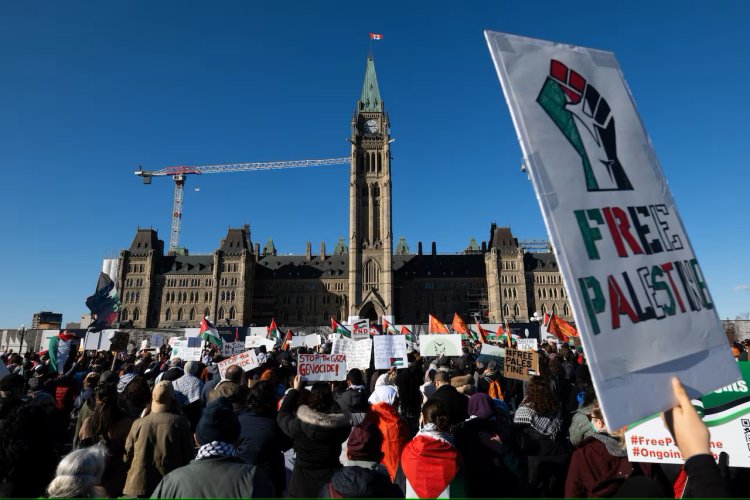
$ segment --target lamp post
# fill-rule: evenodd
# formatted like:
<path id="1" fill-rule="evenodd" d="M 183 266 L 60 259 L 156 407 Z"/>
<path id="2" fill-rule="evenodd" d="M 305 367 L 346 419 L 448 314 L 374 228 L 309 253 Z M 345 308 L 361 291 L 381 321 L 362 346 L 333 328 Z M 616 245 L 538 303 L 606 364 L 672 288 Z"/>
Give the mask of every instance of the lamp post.
<path id="1" fill-rule="evenodd" d="M 23 350 L 23 344 L 26 330 L 24 324 L 22 324 L 20 330 L 20 335 L 19 354 L 23 356 L 22 348 Z"/>

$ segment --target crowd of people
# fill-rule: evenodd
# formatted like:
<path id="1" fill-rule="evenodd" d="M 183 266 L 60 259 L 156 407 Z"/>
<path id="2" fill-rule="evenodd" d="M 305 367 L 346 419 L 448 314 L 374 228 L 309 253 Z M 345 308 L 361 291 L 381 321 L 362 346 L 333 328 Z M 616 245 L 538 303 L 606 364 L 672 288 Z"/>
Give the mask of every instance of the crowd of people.
<path id="1" fill-rule="evenodd" d="M 423 358 L 415 351 L 408 354 L 408 367 L 388 370 L 349 370 L 345 381 L 306 384 L 296 372 L 298 350 L 257 350 L 263 365 L 247 372 L 233 364 L 220 376 L 218 351 L 205 351 L 202 361 L 182 361 L 165 348 L 116 356 L 107 352 L 88 352 L 72 355 L 62 373 L 53 372 L 45 355 L 6 352 L 0 357 L 11 373 L 0 379 L 0 497 L 140 497 L 163 498 L 339 497 L 440 498 L 463 497 L 747 497 L 750 486 L 745 470 L 729 467 L 724 456 L 717 463 L 709 452 L 709 434 L 678 380 L 674 380 L 674 396 L 680 404 L 665 415 L 685 462 L 684 466 L 629 462 L 622 429 L 607 429 L 585 358 L 580 349 L 543 342 L 539 349 L 539 373 L 526 381 L 503 377 L 502 359 L 478 356 L 480 345 L 465 347 L 460 357 Z M 319 348 L 330 352 L 330 343 Z"/>

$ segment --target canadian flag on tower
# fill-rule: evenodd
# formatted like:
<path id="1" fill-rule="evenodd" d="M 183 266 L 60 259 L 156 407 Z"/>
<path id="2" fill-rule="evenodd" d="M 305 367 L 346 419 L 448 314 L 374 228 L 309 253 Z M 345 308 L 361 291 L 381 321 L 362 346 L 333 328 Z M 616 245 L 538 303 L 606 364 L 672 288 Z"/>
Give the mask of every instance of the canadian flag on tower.
<path id="1" fill-rule="evenodd" d="M 382 40 L 383 36 L 382 34 L 372 33 L 370 33 L 370 39 L 373 40 Z"/>

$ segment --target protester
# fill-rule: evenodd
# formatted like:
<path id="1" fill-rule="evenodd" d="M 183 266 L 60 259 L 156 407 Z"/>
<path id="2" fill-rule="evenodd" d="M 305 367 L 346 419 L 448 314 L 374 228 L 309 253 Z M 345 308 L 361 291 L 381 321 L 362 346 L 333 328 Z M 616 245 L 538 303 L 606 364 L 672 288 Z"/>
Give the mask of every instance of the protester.
<path id="1" fill-rule="evenodd" d="M 260 498 L 273 496 L 273 488 L 268 478 L 257 468 L 237 458 L 235 446 L 240 434 L 240 424 L 230 402 L 226 398 L 220 397 L 207 405 L 197 426 L 195 434 L 195 442 L 200 446 L 195 460 L 166 474 L 150 497 L 155 498 Z"/>
<path id="2" fill-rule="evenodd" d="M 407 498 L 452 498 L 465 496 L 463 479 L 459 473 L 459 456 L 450 433 L 450 419 L 448 407 L 443 401 L 432 399 L 423 405 L 422 414 L 423 426 L 411 442 L 407 444 L 403 450 L 396 480 Z"/>
<path id="3" fill-rule="evenodd" d="M 201 369 L 199 362 L 188 361 L 185 365 L 183 376 L 174 381 L 173 384 L 175 395 L 182 408 L 183 414 L 187 417 L 191 424 L 193 431 L 197 425 L 201 415 L 202 406 L 200 401 L 200 397 L 204 382 L 197 377 Z"/>
<path id="4" fill-rule="evenodd" d="M 105 471 L 106 451 L 102 446 L 94 446 L 83 449 L 76 450 L 63 457 L 56 469 L 55 477 L 46 489 L 49 498 L 101 498 L 107 496 L 107 491 L 100 485 Z"/>
<path id="5" fill-rule="evenodd" d="M 329 482 L 323 486 L 319 495 L 320 498 L 404 498 L 402 490 L 390 481 L 387 471 L 380 464 L 384 455 L 381 450 L 383 445 L 383 437 L 376 424 L 369 420 L 365 420 L 360 424 L 354 426 L 347 441 L 347 460 L 345 466 L 336 471 Z"/>
<path id="6" fill-rule="evenodd" d="M 337 397 L 336 400 L 341 409 L 351 415 L 351 425 L 357 425 L 363 421 L 370 407 L 368 400 L 369 395 L 364 384 L 364 379 L 362 373 L 359 369 L 353 368 L 347 374 L 346 382 L 347 386 L 346 390 Z"/>
<path id="7" fill-rule="evenodd" d="M 451 385 L 451 379 L 447 371 L 439 371 L 435 374 L 435 381 L 436 391 L 428 400 L 437 400 L 445 403 L 448 413 L 450 426 L 453 426 L 468 419 L 468 397 L 458 392 L 456 388 Z"/>
<path id="8" fill-rule="evenodd" d="M 328 383 L 315 383 L 312 387 L 307 404 L 298 407 L 300 396 L 299 390 L 301 383 L 299 375 L 295 377 L 293 389 L 287 393 L 279 410 L 277 421 L 283 432 L 293 440 L 296 453 L 296 463 L 287 489 L 288 497 L 315 497 L 321 488 L 341 465 L 339 458 L 342 443 L 347 439 L 351 429 L 349 415 L 339 411 L 338 405 L 334 405 L 332 393 Z"/>
<path id="9" fill-rule="evenodd" d="M 135 421 L 127 438 L 125 448 L 125 462 L 129 469 L 123 491 L 125 495 L 133 497 L 149 496 L 163 476 L 175 469 L 188 463 L 195 454 L 189 420 L 176 412 L 177 403 L 171 381 L 161 381 L 156 385 L 152 394 L 152 401 L 149 414 Z"/>
<path id="10" fill-rule="evenodd" d="M 382 447 L 383 457 L 382 461 L 386 468 L 391 479 L 395 478 L 402 450 L 410 438 L 409 427 L 405 419 L 400 416 L 397 409 L 398 405 L 398 392 L 395 387 L 386 385 L 376 387 L 369 399 L 371 406 L 367 418 L 376 424 L 382 436 Z"/>

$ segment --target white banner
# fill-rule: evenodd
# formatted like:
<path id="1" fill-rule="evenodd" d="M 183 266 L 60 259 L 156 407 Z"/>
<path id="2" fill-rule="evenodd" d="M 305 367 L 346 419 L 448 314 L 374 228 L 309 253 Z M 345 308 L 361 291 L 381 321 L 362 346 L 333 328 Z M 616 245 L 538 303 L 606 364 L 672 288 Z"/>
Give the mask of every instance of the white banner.
<path id="1" fill-rule="evenodd" d="M 229 367 L 233 365 L 237 365 L 245 371 L 249 371 L 260 366 L 258 359 L 253 351 L 247 351 L 235 355 L 218 363 L 218 367 L 221 379 L 224 379 L 224 374 Z"/>
<path id="2" fill-rule="evenodd" d="M 670 376 L 677 374 L 696 397 L 739 378 L 703 273 L 695 257 L 668 186 L 613 53 L 487 31 L 486 36 L 524 153 L 525 164 L 535 189 L 591 367 L 592 375 L 609 428 L 617 428 L 672 406 Z"/>
<path id="3" fill-rule="evenodd" d="M 300 353 L 298 356 L 298 373 L 303 381 L 340 381 L 346 379 L 346 355 L 342 354 L 304 354 Z"/>
<path id="4" fill-rule="evenodd" d="M 374 365 L 375 369 L 406 368 L 408 365 L 405 335 L 379 335 L 374 337 Z"/>
<path id="5" fill-rule="evenodd" d="M 538 342 L 536 338 L 519 338 L 517 341 L 517 350 L 525 350 L 536 351 L 538 348 Z"/>
<path id="6" fill-rule="evenodd" d="M 178 340 L 172 340 L 171 344 L 172 348 L 172 351 L 170 359 L 179 358 L 184 361 L 200 361 L 202 350 L 200 347 L 189 347 L 189 339 L 180 339 Z"/>
<path id="7" fill-rule="evenodd" d="M 319 334 L 309 334 L 311 335 L 299 336 L 293 336 L 289 343 L 290 347 L 315 347 L 321 345 L 321 338 Z"/>
<path id="8" fill-rule="evenodd" d="M 224 342 L 222 345 L 222 356 L 231 356 L 245 351 L 245 342 Z"/>
<path id="9" fill-rule="evenodd" d="M 245 348 L 257 348 L 265 344 L 267 352 L 273 350 L 275 345 L 275 341 L 261 336 L 247 336 L 245 339 Z"/>
<path id="10" fill-rule="evenodd" d="M 425 334 L 419 336 L 419 342 L 420 354 L 423 356 L 462 356 L 461 334 Z"/>
<path id="11" fill-rule="evenodd" d="M 490 344 L 482 344 L 480 353 L 483 355 L 498 357 L 505 357 L 505 348 L 501 348 Z"/>
<path id="12" fill-rule="evenodd" d="M 367 339 L 357 341 L 344 337 L 339 334 L 334 334 L 332 344 L 331 354 L 345 354 L 346 358 L 347 372 L 352 369 L 356 368 L 365 371 L 370 367 L 370 361 L 373 348 L 373 339 Z"/>

